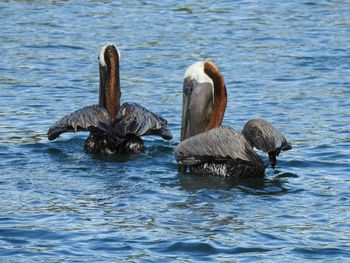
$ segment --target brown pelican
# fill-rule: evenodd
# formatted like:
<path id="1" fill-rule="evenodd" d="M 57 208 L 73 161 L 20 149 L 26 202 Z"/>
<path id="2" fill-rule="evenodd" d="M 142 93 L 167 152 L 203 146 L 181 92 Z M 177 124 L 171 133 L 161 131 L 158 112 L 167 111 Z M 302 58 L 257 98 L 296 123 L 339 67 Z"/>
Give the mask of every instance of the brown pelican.
<path id="1" fill-rule="evenodd" d="M 280 152 L 289 150 L 292 148 L 286 139 L 271 123 L 265 120 L 261 119 L 252 119 L 247 122 L 244 126 L 242 133 L 247 141 L 249 142 L 251 146 L 256 148 L 268 154 L 270 163 L 273 169 L 276 165 L 276 157 L 279 156 Z"/>
<path id="2" fill-rule="evenodd" d="M 179 164 L 179 172 L 185 172 L 188 166 L 192 173 L 202 174 L 217 175 L 231 177 L 260 177 L 264 175 L 266 166 L 261 159 L 253 149 L 255 147 L 261 150 L 269 153 L 271 165 L 275 168 L 276 158 L 281 150 L 287 150 L 292 148 L 283 135 L 267 121 L 258 119 L 249 120 L 243 130 L 243 134 L 236 132 L 233 128 L 221 126 L 227 102 L 227 94 L 224 79 L 216 65 L 208 61 L 203 61 L 192 64 L 187 70 L 184 77 L 183 92 L 183 105 L 181 139 L 180 144 L 176 147 L 175 152 L 176 159 Z"/>
<path id="3" fill-rule="evenodd" d="M 121 94 L 120 90 L 119 63 L 120 54 L 116 44 L 107 44 L 101 48 L 99 55 L 100 87 L 99 92 L 99 101 L 98 105 L 87 106 L 63 117 L 50 127 L 47 134 L 49 140 L 53 140 L 61 134 L 65 132 L 90 131 L 90 135 L 86 140 L 84 146 L 84 150 L 89 153 L 104 153 L 108 154 L 119 153 L 136 153 L 142 151 L 144 145 L 140 136 L 145 135 L 158 135 L 164 139 L 169 140 L 173 137 L 168 129 L 166 120 L 143 107 L 135 103 L 123 103 L 120 107 L 120 100 Z"/>

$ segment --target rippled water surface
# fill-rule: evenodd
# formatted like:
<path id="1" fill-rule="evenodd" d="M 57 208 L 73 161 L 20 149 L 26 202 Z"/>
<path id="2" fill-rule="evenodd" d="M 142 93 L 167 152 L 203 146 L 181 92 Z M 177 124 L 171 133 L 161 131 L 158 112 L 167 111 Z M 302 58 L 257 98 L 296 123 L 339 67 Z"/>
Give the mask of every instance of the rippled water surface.
<path id="1" fill-rule="evenodd" d="M 244 262 L 259 261 L 268 262 L 349 261 L 350 251 L 350 7 L 349 1 L 202 1 L 185 1 L 181 3 L 169 1 L 1 1 L 0 6 L 0 168 L 0 262 Z M 225 77 L 228 93 L 228 105 L 224 123 L 240 130 L 248 118 L 259 117 L 272 121 L 292 143 L 294 149 L 280 156 L 277 170 L 268 169 L 264 179 L 237 182 L 218 178 L 177 174 L 173 151 L 179 141 L 182 95 L 182 78 L 187 67 L 194 62 L 209 58 L 216 62 Z M 112 157 L 85 154 L 82 147 L 87 133 L 65 134 L 58 141 L 49 142 L 46 137 L 47 128 L 59 118 L 74 110 L 98 102 L 98 51 L 105 42 L 117 42 L 122 53 L 121 70 L 122 100 L 140 103 L 168 119 L 174 138 L 170 143 L 154 137 L 145 138 L 146 151 L 136 156 Z"/>

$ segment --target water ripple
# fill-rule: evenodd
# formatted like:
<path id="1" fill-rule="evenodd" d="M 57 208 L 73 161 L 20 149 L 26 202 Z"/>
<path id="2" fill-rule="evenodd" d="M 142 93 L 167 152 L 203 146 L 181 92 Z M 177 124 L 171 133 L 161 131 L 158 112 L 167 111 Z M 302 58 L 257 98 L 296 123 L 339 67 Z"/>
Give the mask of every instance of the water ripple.
<path id="1" fill-rule="evenodd" d="M 0 257 L 3 262 L 165 262 L 227 262 L 262 261 L 266 262 L 347 261 L 349 257 L 350 214 L 349 209 L 350 84 L 350 23 L 349 16 L 350 4 L 346 1 L 224 1 L 150 2 L 87 1 L 83 2 L 51 1 L 1 1 L 0 6 L 1 35 L 0 92 L 0 164 L 2 171 L 0 178 Z M 238 180 L 178 174 L 173 152 L 178 143 L 181 125 L 182 79 L 186 69 L 192 62 L 209 58 L 217 64 L 224 75 L 228 92 L 228 104 L 223 123 L 240 130 L 248 119 L 260 117 L 273 122 L 293 144 L 293 150 L 280 155 L 276 170 L 267 169 L 265 178 L 256 180 Z M 51 124 L 59 118 L 79 108 L 96 103 L 98 99 L 99 72 L 97 57 L 100 46 L 107 42 L 116 42 L 122 51 L 121 68 L 122 101 L 138 102 L 168 119 L 174 138 L 170 143 L 151 137 L 145 138 L 146 149 L 142 154 L 125 156 L 88 155 L 82 151 L 87 133 L 65 134 L 52 143 L 47 140 L 46 133 Z M 265 161 L 267 156 L 259 152 Z"/>

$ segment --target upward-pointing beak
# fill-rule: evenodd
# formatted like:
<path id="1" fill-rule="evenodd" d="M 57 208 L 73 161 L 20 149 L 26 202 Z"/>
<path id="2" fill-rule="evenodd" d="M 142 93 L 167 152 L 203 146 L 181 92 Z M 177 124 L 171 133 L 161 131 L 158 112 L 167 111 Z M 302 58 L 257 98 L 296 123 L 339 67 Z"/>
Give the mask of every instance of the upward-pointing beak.
<path id="1" fill-rule="evenodd" d="M 183 86 L 183 103 L 182 120 L 181 141 L 186 139 L 197 134 L 204 132 L 209 124 L 210 114 L 212 110 L 213 102 L 213 88 L 212 84 L 208 82 L 204 82 L 200 83 L 193 79 L 185 78 Z"/>
<path id="2" fill-rule="evenodd" d="M 99 106 L 106 108 L 106 91 L 107 87 L 106 87 L 108 82 L 107 79 L 107 67 L 100 64 L 99 66 L 100 76 L 100 81 L 99 98 Z"/>
<path id="3" fill-rule="evenodd" d="M 187 79 L 184 79 L 183 88 L 183 99 L 182 118 L 181 138 L 181 142 L 182 141 L 189 137 L 189 109 L 190 99 L 193 88 L 193 80 L 192 82 L 189 78 L 185 78 Z"/>

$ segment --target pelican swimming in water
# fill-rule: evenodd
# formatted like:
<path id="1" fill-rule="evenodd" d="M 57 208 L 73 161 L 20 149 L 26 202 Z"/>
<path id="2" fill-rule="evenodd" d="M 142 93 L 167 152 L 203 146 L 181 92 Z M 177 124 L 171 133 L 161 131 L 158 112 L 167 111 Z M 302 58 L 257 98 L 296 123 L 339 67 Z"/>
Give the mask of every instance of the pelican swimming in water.
<path id="1" fill-rule="evenodd" d="M 229 127 L 221 126 L 227 103 L 227 93 L 224 79 L 216 65 L 209 61 L 203 61 L 192 64 L 187 70 L 184 77 L 183 92 L 183 104 L 182 119 L 181 142 L 177 146 L 175 150 L 175 157 L 179 164 L 179 172 L 185 172 L 188 166 L 192 173 L 199 174 L 217 175 L 227 177 L 264 177 L 266 165 L 253 149 L 253 147 L 269 153 L 270 163 L 274 169 L 276 162 L 276 156 L 278 156 L 281 150 L 289 150 L 291 147 L 283 135 L 267 121 L 259 119 L 255 119 L 248 121 L 244 127 L 242 134 Z"/>
<path id="2" fill-rule="evenodd" d="M 120 88 L 119 65 L 120 54 L 116 44 L 107 44 L 101 48 L 99 55 L 100 84 L 98 105 L 87 106 L 63 117 L 50 127 L 47 134 L 49 140 L 54 140 L 61 134 L 65 132 L 90 131 L 90 136 L 85 140 L 84 149 L 87 153 L 103 153 L 107 154 L 122 153 L 137 153 L 143 150 L 144 144 L 140 136 L 147 135 L 157 135 L 167 140 L 173 139 L 171 133 L 168 129 L 166 120 L 143 107 L 135 103 L 124 102 L 120 107 L 120 99 L 121 95 Z"/>

